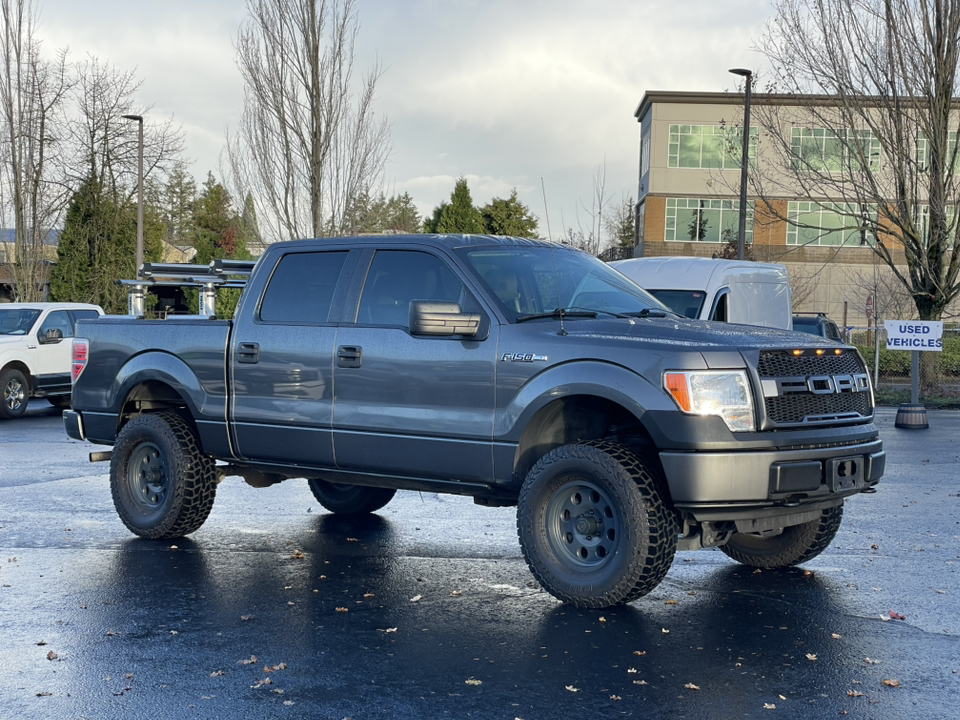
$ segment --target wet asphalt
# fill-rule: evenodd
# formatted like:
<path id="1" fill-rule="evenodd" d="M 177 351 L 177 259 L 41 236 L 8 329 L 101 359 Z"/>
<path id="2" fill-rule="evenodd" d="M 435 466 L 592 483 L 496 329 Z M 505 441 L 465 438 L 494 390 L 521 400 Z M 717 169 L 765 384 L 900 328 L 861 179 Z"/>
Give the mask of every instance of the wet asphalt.
<path id="1" fill-rule="evenodd" d="M 18 421 L 0 423 L 0 718 L 333 718 L 497 718 L 530 720 L 560 718 L 957 718 L 960 712 L 960 412 L 929 411 L 929 430 L 896 430 L 894 408 L 878 411 L 889 464 L 878 493 L 848 500 L 843 527 L 830 549 L 800 569 L 761 572 L 735 564 L 718 551 L 680 552 L 666 580 L 653 593 L 625 607 L 592 612 L 564 607 L 537 586 L 522 560 L 516 537 L 514 509 L 477 507 L 467 498 L 403 492 L 378 514 L 357 520 L 325 515 L 302 480 L 258 490 L 233 477 L 222 484 L 210 519 L 189 539 L 162 542 L 137 540 L 122 526 L 111 504 L 106 465 L 86 462 L 92 446 L 65 438 L 58 412 L 39 401 Z"/>

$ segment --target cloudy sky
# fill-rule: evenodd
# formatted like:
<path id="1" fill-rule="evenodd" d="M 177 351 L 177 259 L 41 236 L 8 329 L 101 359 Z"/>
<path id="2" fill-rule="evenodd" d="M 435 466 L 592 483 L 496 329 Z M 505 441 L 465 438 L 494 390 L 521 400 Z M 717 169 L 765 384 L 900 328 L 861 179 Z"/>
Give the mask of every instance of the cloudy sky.
<path id="1" fill-rule="evenodd" d="M 394 151 L 386 170 L 386 193 L 409 192 L 424 215 L 450 195 L 456 178 L 466 176 L 476 205 L 516 190 L 539 219 L 541 234 L 559 235 L 563 228 L 589 229 L 595 177 L 605 168 L 605 192 L 614 202 L 637 193 L 638 127 L 633 114 L 645 90 L 735 91 L 737 79 L 726 69 L 746 66 L 762 72 L 762 58 L 751 49 L 772 9 L 765 0 L 358 0 L 360 26 L 356 70 L 363 71 L 379 61 L 384 72 L 378 86 L 378 110 L 391 121 Z M 219 178 L 219 159 L 227 126 L 237 124 L 243 91 L 232 42 L 247 14 L 241 0 L 33 0 L 40 13 L 40 35 L 47 50 L 68 47 L 74 61 L 92 55 L 122 70 L 134 70 L 143 83 L 137 99 L 158 119 L 172 116 L 184 128 L 192 172 L 201 182 L 211 170 Z"/>

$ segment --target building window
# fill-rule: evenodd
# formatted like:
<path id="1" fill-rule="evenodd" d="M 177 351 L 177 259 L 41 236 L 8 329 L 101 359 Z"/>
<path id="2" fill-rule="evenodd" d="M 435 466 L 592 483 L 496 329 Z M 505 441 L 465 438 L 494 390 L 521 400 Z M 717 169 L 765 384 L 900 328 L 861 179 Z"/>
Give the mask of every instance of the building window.
<path id="1" fill-rule="evenodd" d="M 735 241 L 738 237 L 739 227 L 739 200 L 731 200 L 693 198 L 666 198 L 666 222 L 665 237 L 666 241 L 688 242 L 711 242 L 715 243 Z M 748 245 L 753 242 L 754 212 L 754 202 L 748 202 L 746 220 L 745 241 Z"/>
<path id="2" fill-rule="evenodd" d="M 930 142 L 922 131 L 918 133 L 917 144 L 917 157 L 918 171 L 925 172 L 929 170 L 930 154 Z M 946 156 L 943 160 L 944 168 L 951 159 L 954 161 L 954 171 L 958 168 L 957 145 L 957 131 L 950 131 L 948 134 Z"/>
<path id="3" fill-rule="evenodd" d="M 801 202 L 788 202 L 787 245 L 845 246 L 874 245 L 876 239 L 872 229 L 876 227 L 877 219 L 877 209 L 875 205 L 861 206 L 829 203 Z"/>
<path id="4" fill-rule="evenodd" d="M 651 139 L 649 131 L 643 135 L 641 142 L 641 177 L 646 176 L 650 170 L 651 161 L 650 157 L 651 143 Z"/>
<path id="5" fill-rule="evenodd" d="M 636 243 L 639 247 L 643 245 L 645 237 L 645 225 L 646 205 L 644 201 L 637 206 L 636 217 Z"/>
<path id="6" fill-rule="evenodd" d="M 815 172 L 824 172 L 833 173 L 847 170 L 860 171 L 867 162 L 871 171 L 879 171 L 881 146 L 880 142 L 872 130 L 850 130 L 825 128 L 793 127 L 791 133 L 791 150 L 793 157 L 792 165 L 794 170 L 805 169 Z"/>
<path id="7" fill-rule="evenodd" d="M 739 169 L 741 165 L 742 143 L 742 128 L 719 125 L 669 125 L 668 168 Z M 758 137 L 757 128 L 750 128 L 750 166 L 755 164 Z"/>

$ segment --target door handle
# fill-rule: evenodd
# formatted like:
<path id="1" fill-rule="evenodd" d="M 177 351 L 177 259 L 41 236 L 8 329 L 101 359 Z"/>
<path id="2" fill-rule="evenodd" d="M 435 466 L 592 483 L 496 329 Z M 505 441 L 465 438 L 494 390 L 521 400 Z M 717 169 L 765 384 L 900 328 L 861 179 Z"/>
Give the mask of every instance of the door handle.
<path id="1" fill-rule="evenodd" d="M 362 359 L 362 348 L 359 346 L 339 346 L 337 352 L 337 366 L 344 368 L 357 368 L 361 367 Z"/>
<path id="2" fill-rule="evenodd" d="M 247 343 L 240 343 L 238 347 L 237 356 L 238 363 L 251 364 L 255 364 L 259 362 L 259 343 L 245 342 Z"/>

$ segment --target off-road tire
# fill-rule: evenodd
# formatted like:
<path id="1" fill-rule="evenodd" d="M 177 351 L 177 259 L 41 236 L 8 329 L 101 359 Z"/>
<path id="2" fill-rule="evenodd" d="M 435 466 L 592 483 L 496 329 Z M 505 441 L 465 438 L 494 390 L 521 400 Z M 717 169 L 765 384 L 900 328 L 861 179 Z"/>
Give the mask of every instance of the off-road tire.
<path id="1" fill-rule="evenodd" d="M 25 413 L 29 399 L 29 383 L 24 373 L 15 368 L 8 368 L 0 373 L 0 419 L 12 419 L 19 418 Z"/>
<path id="2" fill-rule="evenodd" d="M 327 510 L 336 514 L 362 514 L 375 512 L 389 503 L 396 493 L 396 489 L 381 488 L 333 483 L 320 479 L 312 478 L 307 480 L 315 499 Z"/>
<path id="3" fill-rule="evenodd" d="M 533 575 L 547 591 L 565 603 L 584 608 L 601 608 L 630 602 L 652 591 L 666 576 L 676 552 L 678 533 L 677 517 L 669 505 L 663 479 L 651 463 L 622 445 L 604 441 L 562 445 L 545 454 L 528 473 L 520 492 L 517 515 L 518 535 L 524 557 Z"/>
<path id="4" fill-rule="evenodd" d="M 143 538 L 160 539 L 181 537 L 195 531 L 204 523 L 214 504 L 217 482 L 214 460 L 201 452 L 194 429 L 183 417 L 174 412 L 160 412 L 141 415 L 131 420 L 121 429 L 113 449 L 110 469 L 111 489 L 115 507 L 123 523 L 135 534 Z"/>
<path id="5" fill-rule="evenodd" d="M 763 569 L 783 568 L 801 564 L 815 557 L 828 547 L 836 535 L 842 522 L 843 504 L 823 510 L 820 518 L 798 525 L 786 527 L 779 534 L 768 536 L 736 533 L 720 549 L 728 556 L 739 563 Z"/>

